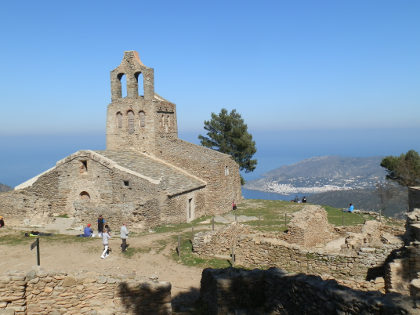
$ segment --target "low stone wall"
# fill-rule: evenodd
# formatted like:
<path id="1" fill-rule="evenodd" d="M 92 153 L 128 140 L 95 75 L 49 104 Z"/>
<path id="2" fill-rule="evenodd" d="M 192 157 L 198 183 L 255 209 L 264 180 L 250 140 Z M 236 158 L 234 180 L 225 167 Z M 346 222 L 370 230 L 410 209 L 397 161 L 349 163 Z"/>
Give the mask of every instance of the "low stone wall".
<path id="1" fill-rule="evenodd" d="M 85 314 L 171 314 L 171 284 L 167 282 L 142 282 L 138 279 L 131 278 L 103 276 L 95 273 L 88 273 L 72 275 L 61 273 L 46 272 L 41 269 L 36 269 L 26 274 L 21 272 L 10 272 L 0 276 L 0 313 L 7 312 L 6 314 L 52 314 L 56 315 Z"/>
<path id="2" fill-rule="evenodd" d="M 236 264 L 247 267 L 258 267 L 262 266 L 271 267 L 278 267 L 291 272 L 302 272 L 319 275 L 330 275 L 337 279 L 350 279 L 363 281 L 372 276 L 372 271 L 381 267 L 390 253 L 395 249 L 400 247 L 400 244 L 383 244 L 381 248 L 363 247 L 353 254 L 330 254 L 319 249 L 311 250 L 303 248 L 295 244 L 291 244 L 279 239 L 248 233 L 236 233 L 235 237 L 235 241 L 222 241 L 228 239 L 232 239 L 232 235 L 226 236 L 228 232 L 232 233 L 241 231 L 238 226 L 236 229 L 229 227 L 224 230 L 216 232 L 201 232 L 196 234 L 193 241 L 193 251 L 201 256 L 223 256 L 230 255 L 232 251 L 232 243 L 234 248 Z M 373 279 L 378 275 L 374 274 Z"/>
<path id="3" fill-rule="evenodd" d="M 366 292 L 354 290 L 339 285 L 333 280 L 325 281 L 316 276 L 296 275 L 288 275 L 278 269 L 274 268 L 267 270 L 255 270 L 251 271 L 229 268 L 225 269 L 205 269 L 202 275 L 200 295 L 203 314 L 321 314 L 415 314 L 418 310 L 413 308 L 413 300 L 406 296 L 392 295 L 386 295 L 376 292 Z"/>

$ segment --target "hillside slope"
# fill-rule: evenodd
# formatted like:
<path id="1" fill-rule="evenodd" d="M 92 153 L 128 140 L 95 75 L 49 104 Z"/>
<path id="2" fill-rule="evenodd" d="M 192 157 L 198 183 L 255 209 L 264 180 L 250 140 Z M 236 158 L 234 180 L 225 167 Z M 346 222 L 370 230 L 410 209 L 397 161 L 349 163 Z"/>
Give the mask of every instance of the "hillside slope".
<path id="1" fill-rule="evenodd" d="M 386 173 L 380 165 L 382 157 L 353 158 L 336 156 L 323 156 L 307 159 L 292 165 L 286 165 L 263 174 L 262 178 L 248 182 L 243 188 L 284 194 L 293 193 L 317 193 L 330 191 L 343 190 L 373 188 L 378 182 L 384 182 Z"/>

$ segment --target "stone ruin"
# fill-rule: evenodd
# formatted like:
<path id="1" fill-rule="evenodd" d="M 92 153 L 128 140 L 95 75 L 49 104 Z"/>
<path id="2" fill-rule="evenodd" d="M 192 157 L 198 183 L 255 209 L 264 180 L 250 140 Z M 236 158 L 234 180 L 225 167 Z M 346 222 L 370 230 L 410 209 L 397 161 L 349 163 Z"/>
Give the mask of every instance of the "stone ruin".
<path id="1" fill-rule="evenodd" d="M 385 281 L 386 279 L 386 287 L 387 291 L 420 297 L 420 209 L 416 208 L 408 214 L 406 223 L 405 244 L 404 246 L 394 253 L 391 261 L 387 265 Z"/>
<path id="2" fill-rule="evenodd" d="M 334 228 L 328 221 L 326 212 L 321 206 L 306 205 L 303 210 L 295 213 L 289 224 L 286 232 L 260 232 L 239 223 L 235 223 L 215 231 L 197 233 L 193 240 L 193 250 L 197 255 L 230 259 L 230 254 L 235 253 L 235 264 L 246 267 L 278 267 L 289 272 L 303 272 L 318 275 L 325 279 L 335 279 L 341 283 L 356 289 L 385 291 L 385 286 L 383 276 L 383 266 L 389 255 L 403 245 L 402 240 L 395 235 L 403 232 L 375 221 L 367 221 L 364 225 L 353 227 L 342 227 Z"/>
<path id="3" fill-rule="evenodd" d="M 326 212 L 322 207 L 315 205 L 307 205 L 300 211 L 296 212 L 288 225 L 287 234 L 283 236 L 283 239 L 291 243 L 300 245 L 306 248 L 310 248 L 316 246 L 324 245 L 334 238 L 334 228 L 328 221 Z"/>

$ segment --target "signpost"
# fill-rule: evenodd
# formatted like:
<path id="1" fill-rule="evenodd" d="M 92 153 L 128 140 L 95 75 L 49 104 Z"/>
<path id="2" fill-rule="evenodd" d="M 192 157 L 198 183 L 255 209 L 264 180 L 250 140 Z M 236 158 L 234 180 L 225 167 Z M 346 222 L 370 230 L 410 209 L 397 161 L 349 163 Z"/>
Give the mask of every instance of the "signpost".
<path id="1" fill-rule="evenodd" d="M 40 266 L 40 253 L 39 242 L 39 238 L 38 238 L 30 245 L 30 249 L 33 250 L 36 246 L 37 248 L 37 265 Z"/>

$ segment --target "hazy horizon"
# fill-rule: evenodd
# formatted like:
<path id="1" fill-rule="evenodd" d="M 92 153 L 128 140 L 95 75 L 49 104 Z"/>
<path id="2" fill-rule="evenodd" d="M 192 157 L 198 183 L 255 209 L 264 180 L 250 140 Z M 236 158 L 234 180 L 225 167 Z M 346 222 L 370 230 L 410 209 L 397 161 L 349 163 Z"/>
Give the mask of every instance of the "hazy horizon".
<path id="1" fill-rule="evenodd" d="M 256 143 L 257 151 L 255 158 L 259 161 L 256 169 L 253 173 L 243 174 L 246 180 L 254 179 L 269 171 L 284 165 L 292 164 L 313 156 L 335 155 L 355 157 L 398 155 L 412 149 L 420 152 L 420 144 L 417 140 L 417 136 L 420 132 L 420 128 L 412 129 L 380 129 L 290 130 L 275 130 L 271 131 L 263 130 L 250 131 Z M 11 186 L 15 186 L 54 166 L 57 161 L 79 150 L 87 149 L 94 150 L 105 150 L 105 132 L 81 132 L 75 131 L 74 133 L 51 135 L 0 135 L 0 183 Z M 199 145 L 198 134 L 203 134 L 204 131 L 179 131 L 179 138 Z"/>

